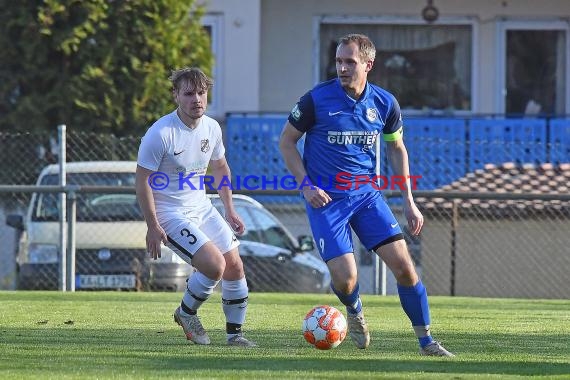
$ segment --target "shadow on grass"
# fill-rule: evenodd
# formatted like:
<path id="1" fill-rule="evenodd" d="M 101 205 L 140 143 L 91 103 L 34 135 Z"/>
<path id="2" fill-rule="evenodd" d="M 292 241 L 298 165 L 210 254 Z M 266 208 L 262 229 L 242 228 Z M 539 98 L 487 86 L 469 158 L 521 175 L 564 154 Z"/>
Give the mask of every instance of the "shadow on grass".
<path id="1" fill-rule="evenodd" d="M 404 375 L 420 372 L 426 373 L 537 376 L 552 376 L 570 374 L 570 363 L 556 363 L 569 354 L 566 344 L 570 339 L 569 334 L 532 336 L 509 334 L 489 334 L 483 338 L 477 334 L 445 334 L 448 348 L 458 354 L 457 359 L 417 357 L 417 345 L 406 333 L 398 334 L 381 332 L 372 335 L 373 342 L 369 350 L 356 350 L 348 340 L 335 350 L 319 351 L 310 347 L 303 341 L 299 331 L 282 331 L 277 334 L 272 330 L 252 330 L 248 336 L 257 341 L 260 347 L 249 349 L 227 347 L 224 343 L 224 332 L 220 329 L 208 331 L 214 343 L 210 346 L 198 346 L 187 343 L 179 329 L 169 328 L 164 331 L 144 329 L 93 329 L 74 326 L 36 326 L 32 328 L 0 328 L 0 348 L 3 358 L 0 368 L 24 372 L 30 369 L 30 363 L 42 363 L 46 371 L 79 368 L 86 372 L 95 371 L 102 365 L 117 371 L 126 371 L 134 367 L 138 373 L 153 372 L 160 368 L 166 369 L 170 372 L 189 371 L 205 373 L 231 371 L 264 371 L 278 377 L 279 373 L 304 372 L 315 374 L 335 372 L 366 376 L 379 372 Z"/>

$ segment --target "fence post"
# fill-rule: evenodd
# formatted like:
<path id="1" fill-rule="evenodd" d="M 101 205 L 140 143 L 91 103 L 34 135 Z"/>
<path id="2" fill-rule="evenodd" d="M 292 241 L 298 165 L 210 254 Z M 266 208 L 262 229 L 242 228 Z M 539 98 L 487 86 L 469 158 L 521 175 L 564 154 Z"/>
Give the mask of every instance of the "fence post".
<path id="1" fill-rule="evenodd" d="M 379 270 L 381 272 L 382 280 L 380 285 L 380 289 L 381 295 L 386 296 L 387 292 L 387 280 L 386 278 L 387 274 L 387 270 L 385 262 L 379 258 L 378 254 L 374 253 L 374 258 L 375 284 L 375 294 L 378 294 L 378 283 L 377 285 L 378 274 Z M 375 173 L 380 179 L 381 169 L 381 157 L 380 136 L 376 134 L 375 149 L 376 156 L 375 169 Z M 377 181 L 380 182 L 379 178 Z"/>
<path id="2" fill-rule="evenodd" d="M 67 207 L 69 207 L 67 229 L 68 234 L 67 249 L 68 258 L 66 271 L 67 275 L 67 290 L 75 293 L 76 256 L 75 252 L 76 240 L 75 231 L 76 233 L 76 205 L 77 195 L 75 191 L 71 190 L 69 194 Z"/>
<path id="3" fill-rule="evenodd" d="M 376 253 L 375 256 L 377 261 L 381 261 L 381 273 L 382 278 L 381 287 L 381 295 L 386 296 L 387 294 L 387 268 L 385 262 L 382 260 L 380 260 L 379 256 Z"/>
<path id="4" fill-rule="evenodd" d="M 455 297 L 456 266 L 455 268 L 456 260 L 457 238 L 458 216 L 458 205 L 459 201 L 454 198 L 453 202 L 451 224 L 451 238 L 450 261 L 450 295 Z"/>
<path id="5" fill-rule="evenodd" d="M 65 292 L 67 289 L 67 283 L 66 272 L 67 268 L 66 251 L 67 242 L 66 207 L 67 209 L 66 195 L 65 190 L 59 194 L 60 205 L 59 216 L 60 248 L 59 289 Z M 66 186 L 66 169 L 65 165 L 66 161 L 66 125 L 61 123 L 58 127 L 59 159 L 59 185 L 63 187 Z"/>

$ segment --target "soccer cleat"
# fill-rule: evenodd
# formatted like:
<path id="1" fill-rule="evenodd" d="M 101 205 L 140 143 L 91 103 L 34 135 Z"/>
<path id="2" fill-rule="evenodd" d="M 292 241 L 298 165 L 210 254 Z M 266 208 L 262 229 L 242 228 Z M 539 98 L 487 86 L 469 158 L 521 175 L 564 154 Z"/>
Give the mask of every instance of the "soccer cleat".
<path id="1" fill-rule="evenodd" d="M 423 356 L 439 356 L 450 357 L 454 357 L 456 356 L 452 353 L 446 350 L 439 342 L 435 341 L 433 341 L 433 342 L 424 347 L 420 349 L 419 353 Z"/>
<path id="2" fill-rule="evenodd" d="M 256 347 L 257 345 L 256 343 L 245 338 L 242 334 L 238 334 L 228 339 L 227 343 L 229 346 L 248 347 Z"/>
<path id="3" fill-rule="evenodd" d="M 210 340 L 197 315 L 191 315 L 187 317 L 181 315 L 179 306 L 174 313 L 174 321 L 183 328 L 183 330 L 188 340 L 190 340 L 196 344 L 205 345 L 210 345 Z"/>
<path id="4" fill-rule="evenodd" d="M 348 331 L 351 338 L 357 348 L 364 349 L 368 347 L 370 342 L 370 336 L 367 324 L 365 320 L 362 312 L 357 314 L 353 314 L 347 313 Z"/>

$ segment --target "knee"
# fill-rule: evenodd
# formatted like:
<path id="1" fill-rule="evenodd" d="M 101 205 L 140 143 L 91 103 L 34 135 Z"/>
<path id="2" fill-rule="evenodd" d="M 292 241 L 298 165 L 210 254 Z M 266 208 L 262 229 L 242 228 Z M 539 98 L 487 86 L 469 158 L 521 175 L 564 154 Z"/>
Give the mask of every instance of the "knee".
<path id="1" fill-rule="evenodd" d="M 351 294 L 354 290 L 357 284 L 357 275 L 347 275 L 340 277 L 335 277 L 333 274 L 333 283 L 334 289 L 338 292 L 345 294 Z"/>
<path id="2" fill-rule="evenodd" d="M 239 257 L 234 260 L 227 260 L 226 262 L 224 274 L 224 279 L 233 280 L 242 279 L 245 275 L 244 270 L 243 263 Z"/>
<path id="3" fill-rule="evenodd" d="M 206 268 L 201 268 L 201 272 L 209 278 L 213 280 L 219 281 L 222 277 L 225 270 L 226 264 L 224 260 L 218 255 L 216 255 Z"/>
<path id="4" fill-rule="evenodd" d="M 404 262 L 394 270 L 393 269 L 393 273 L 398 283 L 398 284 L 406 286 L 412 286 L 416 284 L 418 280 L 418 276 L 414 266 L 412 262 Z"/>
<path id="5" fill-rule="evenodd" d="M 418 276 L 416 272 L 415 267 L 404 240 L 399 240 L 387 245 L 379 248 L 377 252 L 381 258 L 385 261 L 397 280 L 398 284 L 406 286 L 412 286 L 416 284 L 418 280 Z"/>
<path id="6" fill-rule="evenodd" d="M 192 265 L 200 272 L 209 278 L 218 281 L 221 279 L 226 267 L 226 263 L 223 256 L 215 246 L 210 241 L 201 247 L 192 259 Z"/>
<path id="7" fill-rule="evenodd" d="M 214 275 L 216 280 L 221 280 L 222 277 L 225 270 L 225 263 L 222 262 L 221 264 L 215 267 Z"/>

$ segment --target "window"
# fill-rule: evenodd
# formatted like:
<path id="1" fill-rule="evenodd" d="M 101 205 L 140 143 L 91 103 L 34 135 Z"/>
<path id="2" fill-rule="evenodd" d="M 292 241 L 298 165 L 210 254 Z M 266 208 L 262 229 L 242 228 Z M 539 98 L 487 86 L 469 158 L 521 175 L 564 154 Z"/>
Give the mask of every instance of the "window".
<path id="1" fill-rule="evenodd" d="M 209 103 L 207 113 L 210 117 L 223 116 L 222 98 L 223 90 L 222 64 L 223 60 L 222 49 L 222 15 L 207 15 L 202 18 L 203 27 L 210 37 L 211 47 L 212 53 L 214 57 L 214 62 L 212 70 L 212 74 L 214 81 L 214 86 L 209 93 Z"/>
<path id="2" fill-rule="evenodd" d="M 262 243 L 262 234 L 257 224 L 253 219 L 246 207 L 239 205 L 235 207 L 236 211 L 242 219 L 245 225 L 245 233 L 238 238 L 241 240 Z M 218 209 L 223 216 L 224 214 L 223 207 L 220 201 Z"/>
<path id="3" fill-rule="evenodd" d="M 325 19 L 320 25 L 319 39 L 320 43 L 320 81 L 336 77 L 335 56 L 338 38 L 350 33 L 362 33 L 370 37 L 376 46 L 377 52 L 374 66 L 368 77 L 369 81 L 378 85 L 393 93 L 398 100 L 402 109 L 410 111 L 473 111 L 472 98 L 473 27 L 470 23 L 460 24 L 438 25 L 383 23 L 369 21 L 365 23 L 349 23 Z"/>
<path id="4" fill-rule="evenodd" d="M 498 111 L 510 114 L 565 114 L 568 110 L 568 24 L 558 22 L 548 23 L 503 21 L 499 26 L 499 39 L 501 70 L 499 74 L 501 88 L 498 93 L 504 95 L 499 99 Z"/>
<path id="5" fill-rule="evenodd" d="M 136 221 L 145 220 L 138 204 L 135 194 L 119 194 L 85 193 L 77 193 L 77 221 L 84 222 Z M 70 185 L 113 186 L 135 186 L 135 173 L 109 173 L 99 172 L 97 173 L 68 173 L 66 182 Z M 57 193 L 39 193 L 36 198 L 32 221 L 59 221 L 59 197 Z M 41 185 L 58 185 L 58 174 L 42 177 Z"/>
<path id="6" fill-rule="evenodd" d="M 283 228 L 269 215 L 264 211 L 252 208 L 250 211 L 260 227 L 259 232 L 262 236 L 265 244 L 271 245 L 286 249 L 293 252 L 295 248 L 289 237 Z"/>

